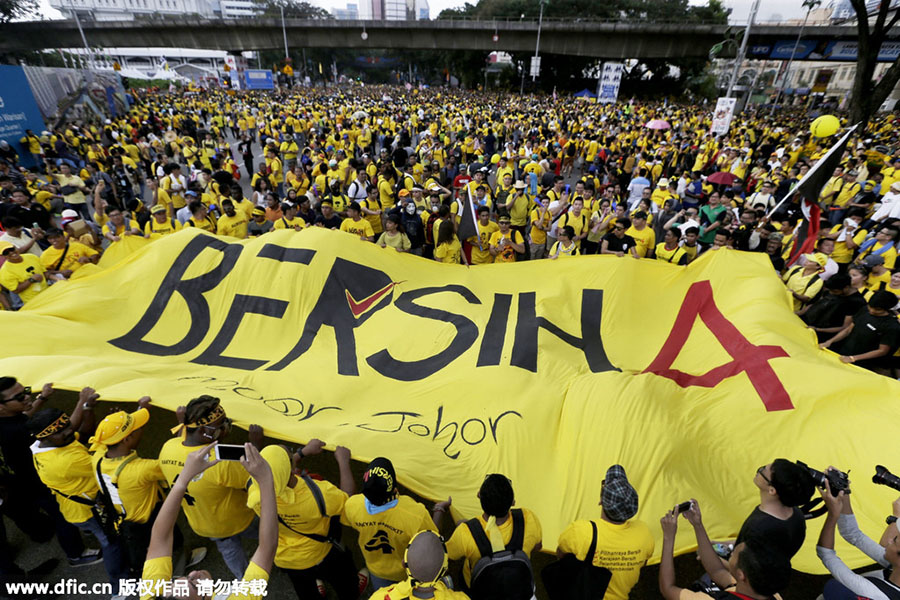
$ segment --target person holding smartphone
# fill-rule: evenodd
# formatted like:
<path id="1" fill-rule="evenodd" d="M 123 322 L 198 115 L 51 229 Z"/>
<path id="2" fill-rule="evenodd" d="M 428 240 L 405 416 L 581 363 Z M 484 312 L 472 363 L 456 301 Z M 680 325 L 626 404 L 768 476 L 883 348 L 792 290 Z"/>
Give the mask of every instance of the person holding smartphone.
<path id="1" fill-rule="evenodd" d="M 157 593 L 165 589 L 165 582 L 172 581 L 173 567 L 172 560 L 175 522 L 180 511 L 180 504 L 190 496 L 188 488 L 197 479 L 205 479 L 206 472 L 223 464 L 236 466 L 250 476 L 259 490 L 260 521 L 258 546 L 244 571 L 237 578 L 253 584 L 250 589 L 261 588 L 264 594 L 230 595 L 228 599 L 259 600 L 264 596 L 265 586 L 259 582 L 267 582 L 271 572 L 278 543 L 278 527 L 276 502 L 272 471 L 252 442 L 244 444 L 245 455 L 239 462 L 210 459 L 210 454 L 218 442 L 213 442 L 185 455 L 183 466 L 153 525 L 150 542 L 140 579 L 154 582 L 150 593 L 142 594 L 141 600 L 167 598 Z M 186 578 L 189 599 L 199 599 L 209 596 L 200 592 L 212 588 L 212 578 L 208 570 L 191 571 Z"/>
<path id="2" fill-rule="evenodd" d="M 223 461 L 195 481 L 190 482 L 182 503 L 188 523 L 197 535 L 214 541 L 226 564 L 235 577 L 240 578 L 248 566 L 246 555 L 241 544 L 241 537 L 255 537 L 254 512 L 247 507 L 247 472 L 237 461 Z M 178 482 L 189 454 L 200 447 L 219 441 L 227 435 L 231 424 L 218 398 L 203 395 L 190 401 L 186 407 L 177 411 L 182 424 L 181 434 L 165 443 L 159 453 L 160 466 L 170 487 Z M 250 425 L 249 439 L 258 449 L 262 441 L 262 429 L 256 425 Z"/>

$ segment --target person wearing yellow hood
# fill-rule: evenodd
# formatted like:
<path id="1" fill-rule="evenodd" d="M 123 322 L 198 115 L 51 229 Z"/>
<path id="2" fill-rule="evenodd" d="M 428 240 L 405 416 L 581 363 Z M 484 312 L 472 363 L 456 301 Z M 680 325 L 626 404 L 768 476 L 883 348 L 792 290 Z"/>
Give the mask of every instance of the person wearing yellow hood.
<path id="1" fill-rule="evenodd" d="M 177 597 L 192 600 L 212 599 L 212 578 L 209 572 L 204 570 L 190 572 L 186 578 L 187 584 L 174 585 L 172 581 L 173 567 L 172 559 L 175 523 L 180 511 L 181 502 L 186 497 L 189 484 L 221 461 L 210 456 L 217 441 L 186 454 L 183 466 L 153 525 L 150 543 L 141 576 L 142 580 L 152 582 L 147 591 L 141 586 L 141 600 L 165 597 L 164 590 L 179 590 Z M 259 487 L 260 520 L 258 545 L 245 570 L 238 579 L 248 584 L 242 587 L 248 593 L 232 593 L 224 600 L 259 600 L 266 595 L 266 589 L 278 543 L 278 522 L 272 472 L 267 463 L 253 444 L 248 442 L 244 446 L 244 455 L 240 460 L 240 464 Z"/>
<path id="2" fill-rule="evenodd" d="M 376 590 L 370 600 L 404 600 L 408 599 L 465 600 L 469 598 L 465 593 L 451 590 L 441 581 L 448 568 L 447 551 L 443 541 L 434 531 L 425 530 L 416 534 L 411 541 L 404 555 L 403 562 L 407 577 L 404 581 Z"/>
<path id="3" fill-rule="evenodd" d="M 355 492 L 350 466 L 350 451 L 339 445 L 335 451 L 343 490 L 326 481 L 315 480 L 305 474 L 299 475 L 292 470 L 292 457 L 284 446 L 270 444 L 259 453 L 268 463 L 272 471 L 277 504 L 278 532 L 278 549 L 275 556 L 275 564 L 287 574 L 299 598 L 313 598 L 318 594 L 317 579 L 329 582 L 340 600 L 356 600 L 359 596 L 357 572 L 351 554 L 329 535 L 332 518 L 340 515 L 349 494 Z M 292 455 L 295 462 L 321 451 L 324 443 L 315 439 Z M 248 490 L 247 506 L 260 514 L 260 486 L 254 481 Z"/>
<path id="4" fill-rule="evenodd" d="M 163 497 L 161 482 L 166 481 L 157 459 L 140 458 L 136 451 L 149 418 L 148 406 L 152 400 L 148 397 L 142 397 L 138 402 L 138 410 L 131 413 L 120 411 L 106 416 L 97 427 L 95 434 L 90 439 L 93 469 L 102 493 L 107 496 L 111 504 L 122 520 L 119 529 L 129 568 L 134 577 L 138 576 L 149 546 L 151 529 Z M 196 548 L 188 560 L 188 566 L 195 564 L 206 556 L 206 548 Z"/>

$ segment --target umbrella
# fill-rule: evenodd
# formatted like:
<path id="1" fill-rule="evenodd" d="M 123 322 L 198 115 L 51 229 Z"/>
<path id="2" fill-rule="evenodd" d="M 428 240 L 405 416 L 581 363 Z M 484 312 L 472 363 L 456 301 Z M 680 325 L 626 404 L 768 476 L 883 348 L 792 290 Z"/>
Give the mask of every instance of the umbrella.
<path id="1" fill-rule="evenodd" d="M 352 114 L 352 119 L 357 120 L 368 118 L 369 114 L 364 111 L 360 110 Z"/>
<path id="2" fill-rule="evenodd" d="M 720 185 L 731 186 L 737 178 L 734 174 L 727 172 L 718 172 L 711 175 L 707 178 L 707 182 L 716 185 Z"/>
<path id="3" fill-rule="evenodd" d="M 646 123 L 645 127 L 650 129 L 661 130 L 666 129 L 670 129 L 671 125 L 667 121 L 660 119 L 653 119 Z"/>

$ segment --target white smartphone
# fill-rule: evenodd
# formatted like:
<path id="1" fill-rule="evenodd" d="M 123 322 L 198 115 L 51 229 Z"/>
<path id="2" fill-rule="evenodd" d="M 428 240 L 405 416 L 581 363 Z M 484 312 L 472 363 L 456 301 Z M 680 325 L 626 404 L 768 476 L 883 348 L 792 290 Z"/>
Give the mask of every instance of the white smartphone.
<path id="1" fill-rule="evenodd" d="M 243 445 L 235 445 L 217 444 L 214 448 L 214 457 L 219 460 L 239 461 L 245 454 L 245 449 Z"/>

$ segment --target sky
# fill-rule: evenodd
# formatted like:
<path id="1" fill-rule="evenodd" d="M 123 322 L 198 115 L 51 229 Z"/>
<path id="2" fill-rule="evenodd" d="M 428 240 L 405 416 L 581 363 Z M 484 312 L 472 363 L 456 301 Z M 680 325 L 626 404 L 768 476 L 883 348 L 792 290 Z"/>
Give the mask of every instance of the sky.
<path id="1" fill-rule="evenodd" d="M 764 21 L 778 20 L 779 16 L 784 19 L 793 19 L 803 17 L 803 11 L 800 0 L 761 0 L 757 21 Z M 754 0 L 725 0 L 724 5 L 732 9 L 732 20 L 738 23 L 746 23 Z M 433 18 L 444 9 L 463 5 L 465 0 L 429 0 L 430 11 Z M 54 19 L 61 18 L 60 12 L 50 7 L 47 0 L 40 0 L 40 11 L 43 18 Z M 312 0 L 313 4 L 329 10 L 334 7 L 345 7 L 348 0 Z M 692 0 L 691 3 L 705 3 Z M 470 0 L 473 4 L 476 0 Z"/>

